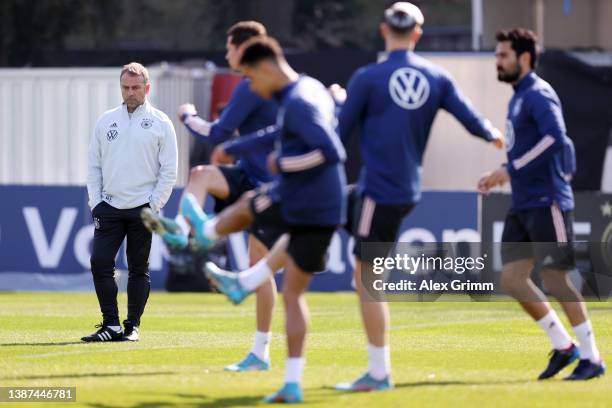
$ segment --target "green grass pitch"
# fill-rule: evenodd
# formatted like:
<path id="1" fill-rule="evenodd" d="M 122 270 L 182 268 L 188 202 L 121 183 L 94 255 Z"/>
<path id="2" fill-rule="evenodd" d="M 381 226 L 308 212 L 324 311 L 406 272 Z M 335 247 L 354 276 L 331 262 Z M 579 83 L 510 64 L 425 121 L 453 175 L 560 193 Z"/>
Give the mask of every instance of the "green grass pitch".
<path id="1" fill-rule="evenodd" d="M 77 403 L 0 403 L 0 407 L 59 406 L 155 408 L 169 406 L 190 407 L 226 407 L 260 405 L 262 397 L 277 389 L 283 381 L 285 349 L 283 330 L 284 319 L 280 297 L 275 316 L 272 345 L 272 371 L 264 373 L 225 373 L 222 366 L 238 361 L 249 350 L 254 330 L 254 299 L 239 307 L 231 306 L 221 295 L 152 293 L 141 326 L 141 341 L 137 343 L 82 344 L 79 337 L 93 331 L 99 317 L 95 294 L 50 293 L 0 294 L 0 386 L 77 386 Z M 392 303 L 392 327 L 391 336 L 393 377 L 396 387 L 393 391 L 367 394 L 343 394 L 331 389 L 335 383 L 355 379 L 366 367 L 365 342 L 354 294 L 312 294 L 307 296 L 311 311 L 311 329 L 307 342 L 307 359 L 304 380 L 305 399 L 308 406 L 430 407 L 612 407 L 612 375 L 582 383 L 566 383 L 559 378 L 544 382 L 534 380 L 546 363 L 549 341 L 514 302 L 482 303 Z M 602 355 L 612 362 L 612 302 L 588 304 Z M 126 306 L 125 294 L 118 298 L 123 319 Z"/>

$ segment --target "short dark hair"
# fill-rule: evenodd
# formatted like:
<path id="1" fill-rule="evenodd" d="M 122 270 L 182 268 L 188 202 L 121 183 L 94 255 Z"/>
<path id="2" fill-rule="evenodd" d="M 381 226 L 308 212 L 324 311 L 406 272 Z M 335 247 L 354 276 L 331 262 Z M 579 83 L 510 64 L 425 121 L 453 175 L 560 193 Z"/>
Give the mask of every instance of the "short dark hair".
<path id="1" fill-rule="evenodd" d="M 521 55 L 526 52 L 532 57 L 530 62 L 531 68 L 535 68 L 537 60 L 537 36 L 533 31 L 522 28 L 515 28 L 510 30 L 501 30 L 496 33 L 496 40 L 499 42 L 504 42 L 508 41 L 511 42 L 511 48 L 516 52 L 517 58 Z"/>
<path id="2" fill-rule="evenodd" d="M 256 36 L 267 35 L 266 29 L 264 25 L 256 21 L 242 21 L 232 25 L 227 32 L 227 36 L 231 38 L 230 43 L 238 47 L 249 39 Z"/>
<path id="3" fill-rule="evenodd" d="M 240 57 L 239 64 L 242 65 L 253 66 L 263 60 L 270 60 L 275 62 L 279 62 L 279 60 L 284 59 L 284 55 L 282 49 L 277 41 L 271 37 L 265 36 L 258 36 L 250 39 L 241 45 L 239 52 Z"/>

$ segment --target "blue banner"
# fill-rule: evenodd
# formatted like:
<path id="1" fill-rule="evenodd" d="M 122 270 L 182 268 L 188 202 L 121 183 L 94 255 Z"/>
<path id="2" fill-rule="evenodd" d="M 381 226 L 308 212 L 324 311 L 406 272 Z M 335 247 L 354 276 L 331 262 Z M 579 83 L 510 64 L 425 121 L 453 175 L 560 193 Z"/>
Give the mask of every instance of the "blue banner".
<path id="1" fill-rule="evenodd" d="M 76 275 L 91 271 L 89 262 L 94 229 L 90 211 L 87 205 L 87 193 L 84 187 L 6 186 L 0 186 L 0 281 L 18 273 L 61 276 Z M 422 200 L 403 222 L 399 239 L 406 242 L 479 241 L 480 237 L 477 231 L 477 194 L 468 192 L 424 192 Z M 343 230 L 334 236 L 329 252 L 328 271 L 314 278 L 311 290 L 320 291 L 351 290 L 353 259 L 351 255 L 353 241 Z M 152 287 L 156 289 L 164 289 L 168 271 L 167 254 L 159 237 L 154 237 L 150 259 Z M 238 267 L 246 267 L 246 243 L 238 237 L 231 240 L 232 264 Z M 176 189 L 163 211 L 166 215 L 175 216 L 182 190 Z M 121 248 L 117 261 L 117 268 L 127 270 L 124 247 Z M 10 282 L 4 281 L 2 287 L 10 287 Z"/>

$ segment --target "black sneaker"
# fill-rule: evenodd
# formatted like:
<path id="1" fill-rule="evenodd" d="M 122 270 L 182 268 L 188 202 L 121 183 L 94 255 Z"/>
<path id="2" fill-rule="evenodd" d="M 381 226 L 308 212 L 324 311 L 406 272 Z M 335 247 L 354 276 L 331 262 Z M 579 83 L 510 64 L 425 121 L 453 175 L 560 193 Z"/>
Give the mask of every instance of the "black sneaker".
<path id="1" fill-rule="evenodd" d="M 602 360 L 599 364 L 593 363 L 587 359 L 581 359 L 579 363 L 574 370 L 570 376 L 563 379 L 567 381 L 586 380 L 598 377 L 604 375 L 606 367 Z"/>
<path id="2" fill-rule="evenodd" d="M 99 324 L 94 327 L 99 328 L 98 331 L 88 336 L 81 337 L 81 340 L 85 342 L 94 342 L 117 341 L 121 341 L 123 337 L 123 331 L 116 332 L 107 326 L 103 324 Z"/>
<path id="3" fill-rule="evenodd" d="M 126 341 L 139 341 L 139 326 L 135 325 L 134 325 L 129 321 L 125 320 L 127 321 L 123 321 L 125 330 L 124 329 L 123 340 Z"/>
<path id="4" fill-rule="evenodd" d="M 538 380 L 542 380 L 550 378 L 556 375 L 556 374 L 579 358 L 579 353 L 578 349 L 576 345 L 572 343 L 572 344 L 568 349 L 564 350 L 558 350 L 554 349 L 550 354 L 550 359 L 547 368 L 539 375 Z"/>

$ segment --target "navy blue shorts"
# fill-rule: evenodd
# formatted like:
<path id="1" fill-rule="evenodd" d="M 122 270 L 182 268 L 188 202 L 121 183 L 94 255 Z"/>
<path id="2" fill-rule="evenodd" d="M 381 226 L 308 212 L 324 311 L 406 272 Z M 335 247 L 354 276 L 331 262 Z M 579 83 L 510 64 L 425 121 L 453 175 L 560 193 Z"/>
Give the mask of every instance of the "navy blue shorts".
<path id="1" fill-rule="evenodd" d="M 353 252 L 360 261 L 371 262 L 362 258 L 362 243 L 384 243 L 388 245 L 378 245 L 372 256 L 381 257 L 387 256 L 388 250 L 390 250 L 395 242 L 403 220 L 414 208 L 415 204 L 389 205 L 379 204 L 369 197 L 361 194 L 360 195 L 355 185 L 348 186 L 348 214 L 346 228 L 347 232 L 355 238 L 355 244 Z"/>
<path id="2" fill-rule="evenodd" d="M 290 237 L 287 251 L 297 265 L 306 272 L 311 273 L 321 272 L 326 269 L 328 248 L 337 226 L 295 225 L 287 224 L 284 219 L 279 202 L 275 201 L 271 196 L 268 189 L 269 185 L 262 185 L 256 192 L 250 203 L 251 210 L 254 216 L 254 221 L 250 229 L 251 233 L 269 249 L 283 234 L 288 233 Z"/>
<path id="3" fill-rule="evenodd" d="M 552 206 L 517 210 L 510 210 L 506 217 L 502 239 L 502 263 L 505 264 L 522 259 L 534 259 L 536 265 L 542 268 L 567 270 L 573 268 L 575 264 L 575 258 L 573 246 L 574 237 L 573 226 L 573 211 L 562 211 L 556 203 Z"/>
<path id="4" fill-rule="evenodd" d="M 229 187 L 229 193 L 227 199 L 221 199 L 215 198 L 215 203 L 214 212 L 219 213 L 224 209 L 237 201 L 243 194 L 256 188 L 252 183 L 242 168 L 234 165 L 222 165 L 217 167 L 224 177 Z"/>

